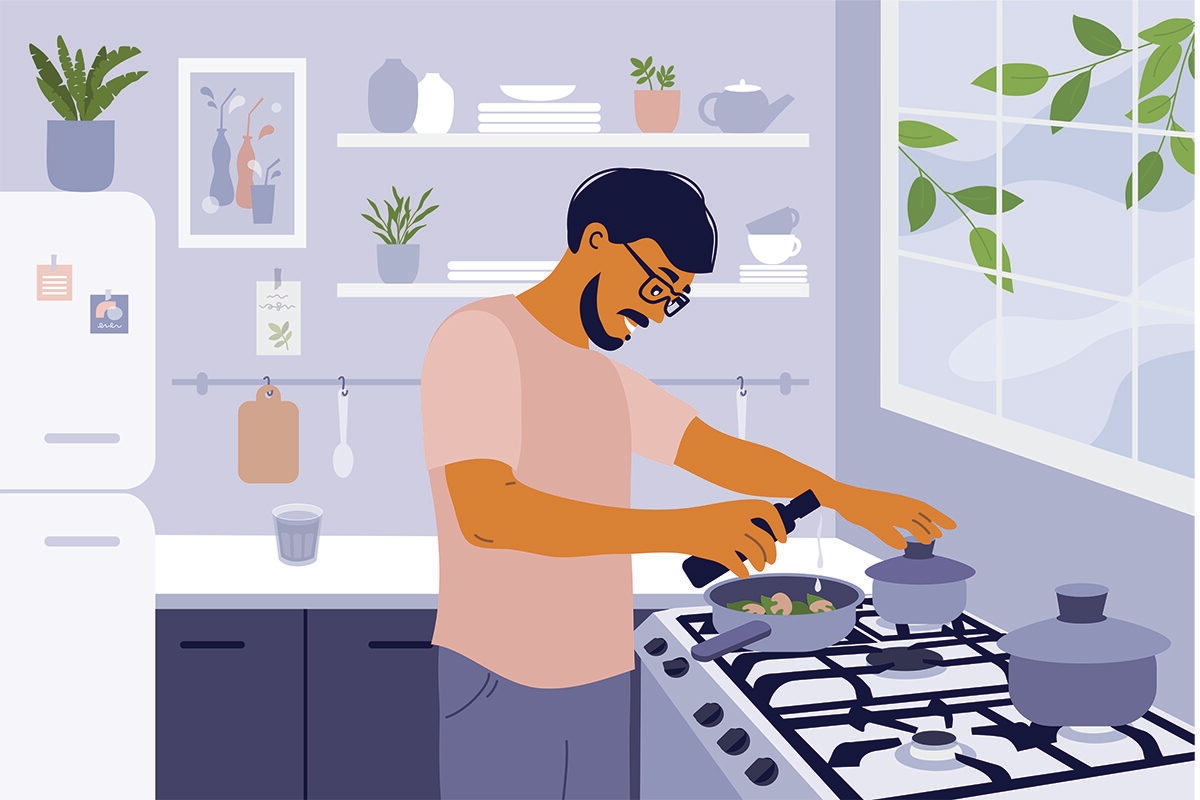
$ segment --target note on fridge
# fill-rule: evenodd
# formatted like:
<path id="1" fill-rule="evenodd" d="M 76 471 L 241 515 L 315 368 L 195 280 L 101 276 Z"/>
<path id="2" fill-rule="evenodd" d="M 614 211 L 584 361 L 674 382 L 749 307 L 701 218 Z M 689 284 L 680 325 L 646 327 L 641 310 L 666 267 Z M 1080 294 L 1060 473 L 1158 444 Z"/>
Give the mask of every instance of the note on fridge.
<path id="1" fill-rule="evenodd" d="M 63 300 L 68 301 L 72 300 L 73 278 L 73 267 L 69 264 L 58 264 L 56 255 L 51 255 L 51 264 L 38 264 L 36 268 L 36 300 L 41 301 L 54 301 Z"/>
<path id="2" fill-rule="evenodd" d="M 257 281 L 256 286 L 256 323 L 255 334 L 257 355 L 290 355 L 297 356 L 301 354 L 301 281 Z"/>

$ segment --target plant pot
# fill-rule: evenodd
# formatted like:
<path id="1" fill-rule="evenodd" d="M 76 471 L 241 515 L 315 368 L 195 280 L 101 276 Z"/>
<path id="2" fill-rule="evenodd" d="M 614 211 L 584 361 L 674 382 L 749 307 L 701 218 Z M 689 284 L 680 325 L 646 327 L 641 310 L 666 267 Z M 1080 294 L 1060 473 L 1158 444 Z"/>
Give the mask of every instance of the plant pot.
<path id="1" fill-rule="evenodd" d="M 115 120 L 48 120 L 46 157 L 47 173 L 51 184 L 60 190 L 86 192 L 105 190 L 112 183 L 115 166 Z"/>
<path id="2" fill-rule="evenodd" d="M 664 90 L 634 90 L 635 117 L 638 127 L 644 132 L 673 132 L 677 124 L 680 107 L 680 91 L 672 89 Z"/>
<path id="3" fill-rule="evenodd" d="M 377 244 L 377 259 L 379 276 L 384 283 L 414 283 L 417 274 L 419 262 L 419 244 Z"/>
<path id="4" fill-rule="evenodd" d="M 251 187 L 252 221 L 256 224 L 266 224 L 273 222 L 273 216 L 276 185 L 254 185 Z"/>

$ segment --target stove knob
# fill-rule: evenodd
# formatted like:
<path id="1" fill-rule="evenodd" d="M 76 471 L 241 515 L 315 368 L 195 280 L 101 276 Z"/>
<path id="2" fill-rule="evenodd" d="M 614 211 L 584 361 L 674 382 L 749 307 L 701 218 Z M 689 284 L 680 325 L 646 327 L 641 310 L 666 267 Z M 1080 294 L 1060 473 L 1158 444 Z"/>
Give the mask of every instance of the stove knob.
<path id="1" fill-rule="evenodd" d="M 663 662 L 663 667 L 667 675 L 671 677 L 676 678 L 683 676 L 688 672 L 690 666 L 688 662 L 685 658 L 679 657 Z"/>
<path id="2" fill-rule="evenodd" d="M 711 727 L 715 726 L 721 722 L 723 718 L 723 709 L 718 703 L 712 702 L 708 702 L 701 706 L 693 715 L 697 722 L 701 725 L 707 727 Z"/>
<path id="3" fill-rule="evenodd" d="M 748 734 L 743 728 L 729 728 L 719 739 L 717 743 L 721 750 L 730 755 L 737 755 L 743 753 L 748 747 L 750 742 L 750 738 Z"/>
<path id="4" fill-rule="evenodd" d="M 745 771 L 746 776 L 755 784 L 761 786 L 766 786 L 770 784 L 778 777 L 779 771 L 777 766 L 773 759 L 766 757 L 756 759 Z"/>
<path id="5" fill-rule="evenodd" d="M 667 644 L 666 640 L 660 637 L 655 637 L 645 644 L 644 650 L 652 656 L 661 656 L 667 649 Z"/>

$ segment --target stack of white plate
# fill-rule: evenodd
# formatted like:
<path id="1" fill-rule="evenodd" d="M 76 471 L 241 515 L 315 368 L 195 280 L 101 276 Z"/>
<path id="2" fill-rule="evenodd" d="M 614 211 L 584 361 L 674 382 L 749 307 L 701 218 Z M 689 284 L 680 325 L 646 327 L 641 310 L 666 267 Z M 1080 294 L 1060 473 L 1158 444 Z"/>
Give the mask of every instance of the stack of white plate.
<path id="1" fill-rule="evenodd" d="M 482 102 L 478 104 L 478 131 L 482 133 L 595 133 L 600 131 L 600 104 L 596 102 L 568 102 L 563 100 L 575 90 L 575 85 L 547 85 L 509 84 L 500 86 L 501 92 L 512 100 L 501 102 Z"/>
<path id="2" fill-rule="evenodd" d="M 756 264 L 744 264 L 739 266 L 739 283 L 768 283 L 772 284 L 789 283 L 808 283 L 807 268 L 804 264 L 785 264 L 776 265 Z"/>
<path id="3" fill-rule="evenodd" d="M 448 280 L 455 282 L 473 281 L 480 282 L 524 282 L 535 283 L 546 277 L 556 265 L 555 261 L 502 260 L 480 261 L 457 260 L 448 262 Z"/>

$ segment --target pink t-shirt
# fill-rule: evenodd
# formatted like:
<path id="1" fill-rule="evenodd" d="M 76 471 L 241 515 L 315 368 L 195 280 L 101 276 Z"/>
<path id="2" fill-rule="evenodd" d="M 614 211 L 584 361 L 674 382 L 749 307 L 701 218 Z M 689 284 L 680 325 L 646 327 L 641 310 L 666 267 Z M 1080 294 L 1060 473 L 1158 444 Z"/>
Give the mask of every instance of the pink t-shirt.
<path id="1" fill-rule="evenodd" d="M 494 459 L 510 465 L 521 483 L 555 495 L 608 506 L 629 507 L 632 452 L 663 463 L 673 463 L 682 434 L 696 414 L 694 409 L 632 370 L 595 351 L 572 346 L 546 329 L 511 294 L 474 302 L 452 314 L 434 333 L 420 377 L 424 439 L 439 540 L 440 586 L 434 643 L 457 651 L 512 681 L 541 688 L 573 686 L 606 678 L 633 669 L 632 571 L 630 555 L 559 557 L 475 546 L 460 531 L 446 483 L 444 465 L 469 459 Z"/>

